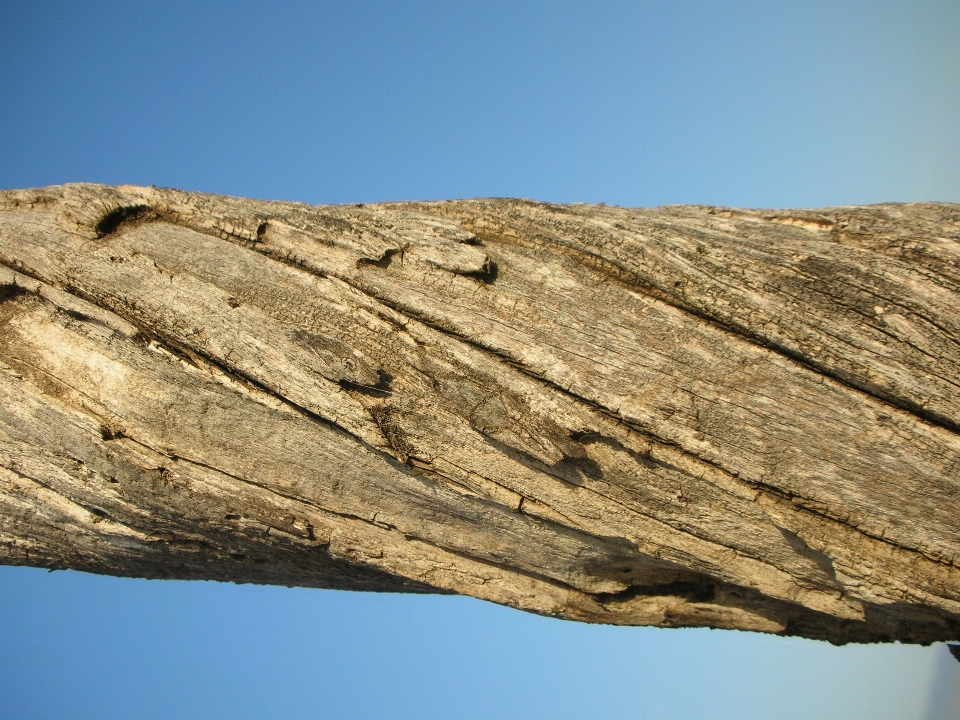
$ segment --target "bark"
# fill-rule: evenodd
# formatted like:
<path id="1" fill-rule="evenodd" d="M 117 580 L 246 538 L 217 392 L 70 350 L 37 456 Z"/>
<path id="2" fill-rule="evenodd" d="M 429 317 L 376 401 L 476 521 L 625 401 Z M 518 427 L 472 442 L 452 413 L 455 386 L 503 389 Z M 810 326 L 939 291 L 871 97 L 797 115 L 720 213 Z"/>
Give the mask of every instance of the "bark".
<path id="1" fill-rule="evenodd" d="M 0 562 L 131 576 L 208 579 L 383 591 L 462 593 L 550 616 L 614 624 L 735 628 L 831 640 L 929 642 L 960 637 L 960 206 L 937 203 L 758 212 L 689 205 L 647 209 L 492 200 L 319 207 L 126 186 L 72 185 L 0 194 Z"/>

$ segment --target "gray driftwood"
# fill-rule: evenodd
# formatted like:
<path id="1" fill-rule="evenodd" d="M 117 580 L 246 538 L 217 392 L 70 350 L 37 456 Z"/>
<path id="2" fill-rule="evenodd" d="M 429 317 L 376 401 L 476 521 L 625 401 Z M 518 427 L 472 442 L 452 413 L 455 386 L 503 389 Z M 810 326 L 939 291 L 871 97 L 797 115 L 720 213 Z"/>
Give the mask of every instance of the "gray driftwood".
<path id="1" fill-rule="evenodd" d="M 960 205 L 885 205 L 801 211 L 753 211 L 687 206 L 640 209 L 495 200 L 318 207 L 144 188 L 73 185 L 0 193 L 0 562 L 145 577 L 194 578 L 382 591 L 462 593 L 546 615 L 601 623 L 735 628 L 831 640 L 927 642 L 960 637 Z"/>

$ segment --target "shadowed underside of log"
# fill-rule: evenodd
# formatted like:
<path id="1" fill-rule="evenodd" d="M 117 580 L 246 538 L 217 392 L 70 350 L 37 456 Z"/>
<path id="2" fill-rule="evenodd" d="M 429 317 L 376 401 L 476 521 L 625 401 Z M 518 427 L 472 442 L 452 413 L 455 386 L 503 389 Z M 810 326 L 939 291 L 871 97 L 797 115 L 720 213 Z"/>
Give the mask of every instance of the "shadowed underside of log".
<path id="1" fill-rule="evenodd" d="M 831 640 L 927 642 L 960 638 L 960 205 L 885 205 L 801 211 L 748 211 L 688 206 L 639 209 L 492 200 L 321 207 L 197 194 L 154 188 L 73 185 L 0 194 L 0 562 L 145 577 L 194 578 L 381 591 L 462 593 L 546 615 L 611 624 L 737 628 Z"/>

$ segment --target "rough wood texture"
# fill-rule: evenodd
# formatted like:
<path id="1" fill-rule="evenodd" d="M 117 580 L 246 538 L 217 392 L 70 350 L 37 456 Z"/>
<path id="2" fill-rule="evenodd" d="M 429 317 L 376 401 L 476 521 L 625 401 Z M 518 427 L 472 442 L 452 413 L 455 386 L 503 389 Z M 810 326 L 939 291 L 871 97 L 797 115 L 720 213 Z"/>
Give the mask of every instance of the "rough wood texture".
<path id="1" fill-rule="evenodd" d="M 0 194 L 0 562 L 124 575 L 214 579 L 356 589 L 463 593 L 539 613 L 592 622 L 736 628 L 844 641 L 960 639 L 960 205 L 889 205 L 775 212 L 685 206 L 641 209 L 492 200 L 323 207 L 212 196 L 152 188 L 73 185 Z"/>

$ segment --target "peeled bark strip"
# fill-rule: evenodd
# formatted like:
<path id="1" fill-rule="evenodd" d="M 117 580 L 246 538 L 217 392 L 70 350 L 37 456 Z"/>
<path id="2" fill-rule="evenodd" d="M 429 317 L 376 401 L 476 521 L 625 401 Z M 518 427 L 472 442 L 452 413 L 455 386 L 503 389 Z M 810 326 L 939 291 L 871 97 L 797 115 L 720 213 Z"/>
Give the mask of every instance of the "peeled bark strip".
<path id="1" fill-rule="evenodd" d="M 145 577 L 198 578 L 365 590 L 462 593 L 546 615 L 613 624 L 735 628 L 831 640 L 929 642 L 960 637 L 960 205 L 932 203 L 790 211 L 750 211 L 688 206 L 639 209 L 494 200 L 318 207 L 125 186 L 74 185 L 0 193 L 0 562 Z"/>

